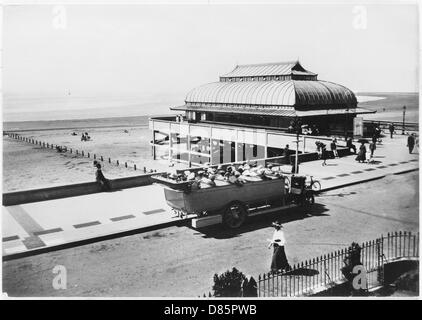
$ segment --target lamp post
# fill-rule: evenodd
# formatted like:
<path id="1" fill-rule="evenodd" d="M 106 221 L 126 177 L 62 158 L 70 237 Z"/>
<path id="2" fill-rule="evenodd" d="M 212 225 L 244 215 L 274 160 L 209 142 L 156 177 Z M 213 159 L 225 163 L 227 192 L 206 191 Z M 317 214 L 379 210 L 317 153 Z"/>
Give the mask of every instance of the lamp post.
<path id="1" fill-rule="evenodd" d="M 406 106 L 403 106 L 403 118 L 402 131 L 402 135 L 406 134 L 405 133 L 405 120 Z"/>
<path id="2" fill-rule="evenodd" d="M 295 162 L 295 174 L 299 173 L 298 172 L 298 158 L 299 140 L 299 136 L 301 129 L 301 120 L 296 117 L 294 121 L 294 128 L 296 132 L 296 145 Z"/>
<path id="3" fill-rule="evenodd" d="M 345 131 L 344 129 L 345 140 L 347 140 L 348 136 L 348 118 L 349 108 L 346 108 L 345 113 Z"/>

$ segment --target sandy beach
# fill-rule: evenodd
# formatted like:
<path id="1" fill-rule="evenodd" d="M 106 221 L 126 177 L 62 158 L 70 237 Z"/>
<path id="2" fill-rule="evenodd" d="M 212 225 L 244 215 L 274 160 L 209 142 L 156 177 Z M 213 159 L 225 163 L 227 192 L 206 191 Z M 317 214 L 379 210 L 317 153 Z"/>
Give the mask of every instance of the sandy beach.
<path id="1" fill-rule="evenodd" d="M 85 158 L 67 153 L 57 153 L 55 150 L 47 149 L 5 137 L 3 141 L 3 192 L 9 192 L 13 191 L 56 186 L 85 182 L 90 182 L 95 181 L 95 170 L 92 164 L 92 159 Z M 106 177 L 111 178 L 115 178 L 138 175 L 142 172 L 128 169 L 105 163 L 103 165 L 103 171 Z"/>
<path id="2" fill-rule="evenodd" d="M 75 150 L 84 151 L 85 156 L 67 153 L 59 153 L 55 150 L 44 148 L 7 137 L 3 137 L 3 192 L 15 191 L 85 182 L 95 181 L 95 170 L 93 166 L 93 154 L 97 154 L 97 159 L 103 156 L 103 171 L 106 177 L 112 179 L 143 174 L 143 167 L 159 171 L 163 170 L 169 171 L 168 161 L 153 161 L 149 144 L 150 138 L 149 128 L 96 128 L 88 131 L 93 141 L 82 142 L 79 135 L 75 137 L 69 134 L 74 131 L 64 130 L 55 130 L 22 132 L 23 136 L 59 145 L 64 145 Z M 89 151 L 91 158 L 85 157 Z M 108 158 L 112 159 L 112 164 L 108 163 Z M 132 169 L 135 163 L 138 170 Z M 119 166 L 116 165 L 116 160 L 119 160 Z M 125 168 L 125 161 L 129 168 Z M 128 129 L 128 133 L 123 132 Z"/>

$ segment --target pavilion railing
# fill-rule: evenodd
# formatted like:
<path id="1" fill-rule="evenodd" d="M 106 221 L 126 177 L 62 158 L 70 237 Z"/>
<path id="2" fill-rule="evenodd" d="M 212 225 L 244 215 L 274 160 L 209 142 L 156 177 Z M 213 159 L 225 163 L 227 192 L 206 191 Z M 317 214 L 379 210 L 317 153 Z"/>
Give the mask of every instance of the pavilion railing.
<path id="1" fill-rule="evenodd" d="M 381 129 L 388 133 L 389 128 L 390 124 L 394 124 L 396 134 L 401 134 L 404 132 L 415 131 L 419 131 L 419 123 L 411 122 L 402 122 L 394 121 L 370 120 L 364 120 L 364 125 L 368 126 L 375 125 L 379 127 Z"/>
<path id="2" fill-rule="evenodd" d="M 345 272 L 346 262 L 352 253 L 352 248 L 349 247 L 302 262 L 292 266 L 292 270 L 282 272 L 261 274 L 258 278 L 258 296 L 263 297 L 286 297 L 309 296 L 326 290 L 336 285 L 344 283 L 347 281 Z M 360 245 L 360 262 L 366 272 L 366 289 L 370 289 L 384 284 L 384 264 L 400 258 L 419 258 L 419 233 L 403 232 L 399 232 L 389 233 L 385 236 L 369 241 L 365 242 Z"/>

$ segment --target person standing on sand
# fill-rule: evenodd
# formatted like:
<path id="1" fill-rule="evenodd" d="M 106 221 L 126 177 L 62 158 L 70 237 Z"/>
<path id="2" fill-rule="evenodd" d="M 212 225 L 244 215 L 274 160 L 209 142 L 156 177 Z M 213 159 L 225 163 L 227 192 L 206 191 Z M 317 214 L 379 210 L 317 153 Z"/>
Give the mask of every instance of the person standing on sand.
<path id="1" fill-rule="evenodd" d="M 284 271 L 288 271 L 292 269 L 289 264 L 286 256 L 284 247 L 286 242 L 284 234 L 282 230 L 283 227 L 279 221 L 276 221 L 271 224 L 275 229 L 272 240 L 270 240 L 270 244 L 268 246 L 269 249 L 273 245 L 273 255 L 271 265 L 271 271 L 275 273 L 279 271 L 279 270 Z"/>

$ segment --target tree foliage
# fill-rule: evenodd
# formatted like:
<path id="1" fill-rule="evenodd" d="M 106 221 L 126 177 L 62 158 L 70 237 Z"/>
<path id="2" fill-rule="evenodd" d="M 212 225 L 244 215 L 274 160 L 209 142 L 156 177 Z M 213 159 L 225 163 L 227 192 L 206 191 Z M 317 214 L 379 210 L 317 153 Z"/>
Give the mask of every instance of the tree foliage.
<path id="1" fill-rule="evenodd" d="M 246 276 L 241 272 L 234 267 L 231 271 L 229 270 L 225 272 L 220 275 L 216 274 L 214 276 L 214 282 L 213 289 L 215 297 L 257 297 L 257 285 L 256 281 L 252 277 L 248 280 Z"/>

